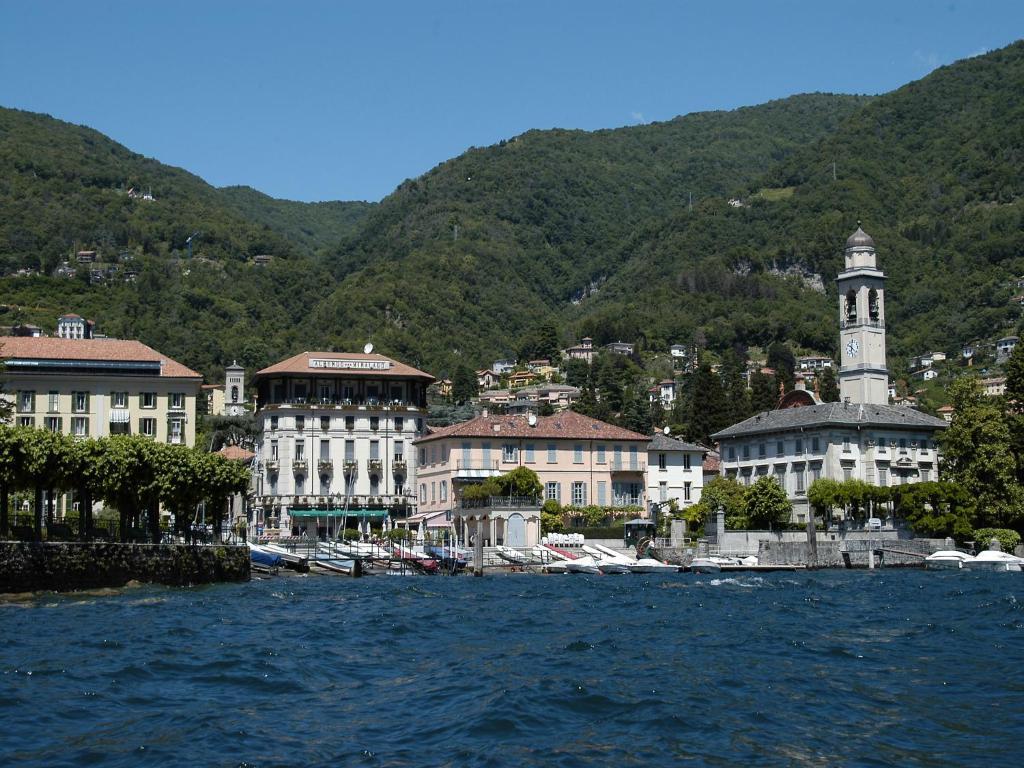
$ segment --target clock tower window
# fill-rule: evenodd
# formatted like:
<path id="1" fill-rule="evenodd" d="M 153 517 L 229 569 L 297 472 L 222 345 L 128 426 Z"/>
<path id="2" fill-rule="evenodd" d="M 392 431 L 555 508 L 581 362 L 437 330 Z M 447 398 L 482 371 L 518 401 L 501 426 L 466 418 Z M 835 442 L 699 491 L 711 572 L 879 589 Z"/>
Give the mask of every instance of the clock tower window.
<path id="1" fill-rule="evenodd" d="M 879 310 L 878 293 L 875 288 L 871 288 L 868 293 L 869 315 L 870 319 L 875 320 L 879 320 Z"/>
<path id="2" fill-rule="evenodd" d="M 856 321 L 857 317 L 856 296 L 856 292 L 852 289 L 846 293 L 846 316 L 848 321 L 851 322 Z"/>

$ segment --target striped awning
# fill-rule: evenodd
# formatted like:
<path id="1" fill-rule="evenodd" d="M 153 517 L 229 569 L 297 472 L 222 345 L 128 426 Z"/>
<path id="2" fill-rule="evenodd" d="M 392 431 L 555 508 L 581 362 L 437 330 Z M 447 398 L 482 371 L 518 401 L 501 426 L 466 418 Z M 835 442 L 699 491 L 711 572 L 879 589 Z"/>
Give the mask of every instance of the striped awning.
<path id="1" fill-rule="evenodd" d="M 130 413 L 128 409 L 124 408 L 113 408 L 110 412 L 110 424 L 125 424 L 130 422 Z"/>

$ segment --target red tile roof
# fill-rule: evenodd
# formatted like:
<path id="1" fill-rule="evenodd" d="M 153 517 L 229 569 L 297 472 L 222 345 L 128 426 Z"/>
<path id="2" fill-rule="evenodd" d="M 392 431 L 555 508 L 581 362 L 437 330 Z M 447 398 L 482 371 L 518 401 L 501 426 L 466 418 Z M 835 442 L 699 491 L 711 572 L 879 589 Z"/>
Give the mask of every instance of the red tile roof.
<path id="1" fill-rule="evenodd" d="M 251 461 L 255 454 L 237 445 L 228 445 L 219 450 L 218 453 L 228 459 L 242 461 Z"/>
<path id="2" fill-rule="evenodd" d="M 254 375 L 258 377 L 275 374 L 295 373 L 312 374 L 327 374 L 359 377 L 418 378 L 428 381 L 435 381 L 433 376 L 410 366 L 379 354 L 350 353 L 342 352 L 311 352 L 307 351 L 294 356 L 259 371 Z M 319 360 L 384 361 L 391 364 L 387 369 L 314 368 L 309 365 L 312 359 Z"/>
<path id="3" fill-rule="evenodd" d="M 537 417 L 536 426 L 530 427 L 527 415 L 496 415 L 480 416 L 462 423 L 438 429 L 413 442 L 421 443 L 448 437 L 493 437 L 497 439 L 515 437 L 532 437 L 540 439 L 611 440 L 649 442 L 648 436 L 622 428 L 570 411 L 566 411 L 554 415 Z"/>
<path id="4" fill-rule="evenodd" d="M 61 360 L 138 362 L 161 362 L 160 377 L 187 378 L 202 378 L 201 374 L 135 340 L 95 339 L 67 339 L 56 337 L 5 337 L 0 340 L 0 359 Z"/>

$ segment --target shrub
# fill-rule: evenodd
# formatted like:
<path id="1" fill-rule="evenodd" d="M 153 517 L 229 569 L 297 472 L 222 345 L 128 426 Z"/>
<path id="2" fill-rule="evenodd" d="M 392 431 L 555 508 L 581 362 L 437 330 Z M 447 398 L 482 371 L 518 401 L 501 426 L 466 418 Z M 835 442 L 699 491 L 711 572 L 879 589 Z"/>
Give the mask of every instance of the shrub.
<path id="1" fill-rule="evenodd" d="M 1021 542 L 1021 536 L 1014 530 L 1010 529 L 988 528 L 978 529 L 974 531 L 975 546 L 978 551 L 987 549 L 992 538 L 994 538 L 998 540 L 1004 552 L 1013 553 L 1015 549 Z"/>
<path id="2" fill-rule="evenodd" d="M 396 528 L 386 532 L 386 538 L 392 541 L 403 541 L 412 538 L 412 531 L 404 528 Z"/>

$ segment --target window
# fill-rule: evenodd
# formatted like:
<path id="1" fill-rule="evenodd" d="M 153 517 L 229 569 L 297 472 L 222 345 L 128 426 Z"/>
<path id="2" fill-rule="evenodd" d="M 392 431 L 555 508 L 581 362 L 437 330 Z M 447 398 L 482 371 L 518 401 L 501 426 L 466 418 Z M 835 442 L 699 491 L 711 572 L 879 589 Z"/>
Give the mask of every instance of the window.
<path id="1" fill-rule="evenodd" d="M 579 506 L 586 505 L 586 486 L 584 482 L 572 482 L 572 504 Z"/>
<path id="2" fill-rule="evenodd" d="M 296 431 L 304 431 L 305 427 L 305 415 L 298 415 L 295 420 L 296 422 Z"/>
<path id="3" fill-rule="evenodd" d="M 440 500 L 442 503 L 447 502 L 448 490 L 448 484 L 446 480 L 442 480 L 440 483 Z"/>
<path id="4" fill-rule="evenodd" d="M 758 447 L 758 458 L 765 458 L 767 454 L 766 443 L 760 443 Z"/>
<path id="5" fill-rule="evenodd" d="M 294 448 L 295 448 L 295 452 L 294 457 L 296 461 L 305 461 L 305 443 L 300 440 L 296 440 Z"/>
<path id="6" fill-rule="evenodd" d="M 803 439 L 798 437 L 795 441 L 795 452 L 798 456 L 803 454 Z"/>
<path id="7" fill-rule="evenodd" d="M 851 450 L 851 437 L 847 436 L 843 438 L 843 452 L 848 454 Z"/>
<path id="8" fill-rule="evenodd" d="M 486 469 L 491 468 L 491 445 L 488 441 L 482 444 L 482 460 L 483 462 L 482 467 Z"/>
<path id="9" fill-rule="evenodd" d="M 22 413 L 34 412 L 35 408 L 35 391 L 20 391 L 18 398 L 18 411 Z"/>
<path id="10" fill-rule="evenodd" d="M 372 460 L 380 459 L 380 440 L 371 440 L 369 444 L 370 450 L 369 458 Z M 431 450 L 433 451 L 433 447 Z"/>
<path id="11" fill-rule="evenodd" d="M 785 467 L 776 467 L 774 471 L 774 478 L 776 482 L 782 490 L 787 490 L 786 481 L 786 474 Z"/>
<path id="12" fill-rule="evenodd" d="M 61 431 L 61 417 L 46 417 L 44 422 L 46 430 L 51 432 L 58 433 Z"/>
<path id="13" fill-rule="evenodd" d="M 516 445 L 512 444 L 503 444 L 502 449 L 502 461 L 508 463 L 518 461 L 518 449 Z"/>
<path id="14" fill-rule="evenodd" d="M 684 483 L 684 501 L 691 501 L 692 484 L 689 480 Z"/>
<path id="15" fill-rule="evenodd" d="M 667 457 L 665 453 L 658 453 L 658 468 L 663 471 L 667 469 Z"/>
<path id="16" fill-rule="evenodd" d="M 816 453 L 820 451 L 820 438 L 816 436 L 812 438 L 812 452 Z"/>
<path id="17" fill-rule="evenodd" d="M 354 425 L 355 421 L 354 416 L 349 415 L 345 417 L 345 429 L 348 431 L 354 431 Z"/>
<path id="18" fill-rule="evenodd" d="M 299 474 L 295 476 L 295 494 L 303 494 L 305 486 L 305 475 Z"/>
<path id="19" fill-rule="evenodd" d="M 606 446 L 602 445 L 597 445 L 597 455 L 596 462 L 599 464 L 606 464 Z"/>
<path id="20" fill-rule="evenodd" d="M 817 480 L 821 477 L 821 463 L 816 463 L 811 465 L 811 477 L 812 483 Z"/>
<path id="21" fill-rule="evenodd" d="M 885 487 L 889 485 L 889 471 L 887 466 L 883 466 L 879 465 L 877 470 L 878 478 L 878 486 Z"/>
<path id="22" fill-rule="evenodd" d="M 77 413 L 84 413 L 88 412 L 89 406 L 89 396 L 87 392 L 72 392 L 72 412 Z"/>
<path id="23" fill-rule="evenodd" d="M 394 424 L 394 428 L 396 432 L 402 432 L 404 429 L 404 417 L 395 417 Z"/>
<path id="24" fill-rule="evenodd" d="M 550 443 L 547 446 L 547 463 L 557 463 L 557 449 L 556 444 Z"/>
<path id="25" fill-rule="evenodd" d="M 325 439 L 320 441 L 320 452 L 319 457 L 320 461 L 330 461 L 330 440 Z"/>
<path id="26" fill-rule="evenodd" d="M 887 446 L 887 438 L 883 436 L 884 437 L 879 437 L 877 442 L 879 450 L 886 450 Z"/>
<path id="27" fill-rule="evenodd" d="M 140 394 L 140 407 L 147 409 L 156 409 L 156 401 L 157 397 L 155 392 L 144 392 Z"/>
<path id="28" fill-rule="evenodd" d="M 156 419 L 152 418 L 141 418 L 139 424 L 139 430 L 141 435 L 149 437 L 155 437 L 156 433 Z"/>
<path id="29" fill-rule="evenodd" d="M 33 416 L 19 416 L 17 421 L 18 426 L 25 427 L 34 427 L 35 423 L 35 420 Z"/>
<path id="30" fill-rule="evenodd" d="M 355 460 L 355 441 L 350 439 L 345 440 L 344 449 L 344 461 L 351 462 Z"/>
<path id="31" fill-rule="evenodd" d="M 239 400 L 239 389 L 237 385 L 231 387 L 231 399 L 232 403 L 237 403 Z"/>
<path id="32" fill-rule="evenodd" d="M 597 486 L 597 491 L 598 497 L 597 501 L 598 505 L 603 506 L 607 505 L 607 485 L 606 481 L 598 481 Z"/>
<path id="33" fill-rule="evenodd" d="M 728 460 L 736 460 L 736 450 L 734 446 L 729 446 L 728 451 Z"/>
<path id="34" fill-rule="evenodd" d="M 906 438 L 899 438 L 899 447 L 901 455 L 906 453 Z"/>
<path id="35" fill-rule="evenodd" d="M 379 417 L 375 416 L 371 416 L 369 422 L 370 420 L 370 431 L 378 431 L 379 427 Z"/>
<path id="36" fill-rule="evenodd" d="M 805 473 L 803 464 L 795 464 L 793 468 L 793 472 L 795 479 L 795 486 L 796 494 L 802 496 L 805 492 Z"/>
<path id="37" fill-rule="evenodd" d="M 169 397 L 170 401 L 170 408 L 174 410 L 182 410 L 184 407 L 184 393 L 171 393 Z"/>
<path id="38" fill-rule="evenodd" d="M 920 470 L 920 482 L 930 482 L 930 469 L 926 467 L 922 467 Z"/>
<path id="39" fill-rule="evenodd" d="M 400 462 L 404 461 L 404 441 L 399 440 L 394 443 L 394 462 Z"/>
<path id="40" fill-rule="evenodd" d="M 72 420 L 72 435 L 79 437 L 83 437 L 88 435 L 88 417 L 74 417 Z"/>
<path id="41" fill-rule="evenodd" d="M 535 445 L 531 443 L 532 444 L 526 444 L 525 449 L 525 459 L 526 463 L 535 463 Z"/>
<path id="42" fill-rule="evenodd" d="M 370 478 L 370 495 L 377 495 L 380 493 L 379 482 L 379 476 L 375 474 L 371 474 L 369 480 Z"/>
<path id="43" fill-rule="evenodd" d="M 48 411 L 51 413 L 59 413 L 59 392 L 55 391 L 50 391 L 48 398 Z"/>
<path id="44" fill-rule="evenodd" d="M 278 476 L 275 472 L 269 475 L 270 491 L 270 495 L 277 495 L 278 491 Z"/>
<path id="45" fill-rule="evenodd" d="M 843 477 L 844 481 L 848 481 L 852 479 L 852 467 L 847 466 L 843 468 Z"/>
<path id="46" fill-rule="evenodd" d="M 635 470 L 639 468 L 638 455 L 638 451 L 637 446 L 630 446 L 629 450 L 630 456 L 630 469 Z"/>
<path id="47" fill-rule="evenodd" d="M 275 415 L 270 417 L 270 430 L 274 431 L 278 430 L 279 426 L 279 417 Z"/>
<path id="48" fill-rule="evenodd" d="M 691 470 L 692 455 L 688 453 L 684 453 L 683 462 L 684 470 Z"/>
<path id="49" fill-rule="evenodd" d="M 270 441 L 270 456 L 271 460 L 279 460 L 279 447 L 277 439 Z"/>
<path id="50" fill-rule="evenodd" d="M 177 418 L 169 420 L 169 431 L 168 442 L 172 444 L 184 444 L 184 439 L 183 430 L 184 426 L 184 422 L 182 419 Z"/>
<path id="51" fill-rule="evenodd" d="M 128 392 L 116 392 L 112 394 L 112 407 L 117 408 L 128 408 Z"/>
<path id="52" fill-rule="evenodd" d="M 573 450 L 573 462 L 579 464 L 583 464 L 583 452 L 584 448 L 582 444 L 575 444 Z"/>
<path id="53" fill-rule="evenodd" d="M 613 450 L 614 452 L 613 469 L 621 469 L 623 465 L 622 454 L 622 446 L 616 445 Z"/>
<path id="54" fill-rule="evenodd" d="M 320 431 L 328 431 L 330 428 L 330 416 L 320 416 Z"/>
<path id="55" fill-rule="evenodd" d="M 776 457 L 782 457 L 785 455 L 784 444 L 784 440 L 778 440 L 776 447 Z"/>
<path id="56" fill-rule="evenodd" d="M 750 457 L 750 446 L 745 444 L 742 448 L 742 458 L 747 461 Z"/>
<path id="57" fill-rule="evenodd" d="M 547 482 L 545 485 L 545 500 L 549 500 L 560 501 L 560 484 L 557 482 Z"/>
<path id="58" fill-rule="evenodd" d="M 846 310 L 846 317 L 848 322 L 854 322 L 857 318 L 856 293 L 854 289 L 850 289 L 847 293 L 845 298 Z"/>
<path id="59" fill-rule="evenodd" d="M 320 485 L 319 494 L 322 496 L 328 496 L 330 492 L 330 477 L 326 474 L 322 474 L 320 477 Z"/>
<path id="60" fill-rule="evenodd" d="M 472 466 L 471 459 L 471 443 L 467 442 L 463 442 L 461 445 L 461 450 L 462 456 L 461 463 L 463 468 L 469 468 Z"/>

